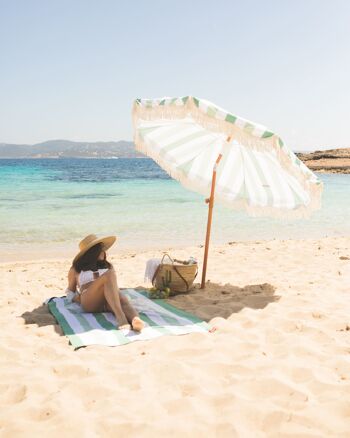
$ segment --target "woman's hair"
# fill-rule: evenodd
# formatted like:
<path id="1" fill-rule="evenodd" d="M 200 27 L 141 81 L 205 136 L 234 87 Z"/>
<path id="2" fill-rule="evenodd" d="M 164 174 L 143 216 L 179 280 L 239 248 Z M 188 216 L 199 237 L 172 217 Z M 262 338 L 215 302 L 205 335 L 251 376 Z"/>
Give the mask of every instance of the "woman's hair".
<path id="1" fill-rule="evenodd" d="M 85 252 L 83 255 L 73 262 L 73 267 L 78 274 L 82 271 L 87 271 L 89 270 L 96 271 L 99 269 L 111 268 L 112 266 L 106 259 L 106 252 L 105 255 L 104 260 L 97 259 L 103 250 L 103 243 L 98 243 Z"/>

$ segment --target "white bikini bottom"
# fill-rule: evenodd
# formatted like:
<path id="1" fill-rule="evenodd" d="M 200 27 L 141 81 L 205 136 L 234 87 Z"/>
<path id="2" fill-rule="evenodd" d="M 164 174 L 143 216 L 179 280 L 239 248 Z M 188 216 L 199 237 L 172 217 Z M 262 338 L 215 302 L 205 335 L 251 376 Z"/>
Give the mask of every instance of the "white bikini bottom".
<path id="1" fill-rule="evenodd" d="M 74 292 L 68 289 L 66 289 L 66 300 L 71 303 L 74 299 L 76 296 L 80 296 L 81 295 L 85 292 L 86 292 L 87 288 L 85 289 L 84 289 L 80 292 L 78 291 Z M 76 302 L 75 300 L 74 302 Z M 79 305 L 79 302 L 78 303 Z"/>

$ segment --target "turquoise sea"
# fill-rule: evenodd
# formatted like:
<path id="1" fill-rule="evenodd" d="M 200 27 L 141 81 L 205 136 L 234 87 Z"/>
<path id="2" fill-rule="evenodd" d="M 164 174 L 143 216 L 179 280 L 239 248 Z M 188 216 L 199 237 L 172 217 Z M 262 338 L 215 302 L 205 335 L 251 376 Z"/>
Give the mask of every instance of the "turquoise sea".
<path id="1" fill-rule="evenodd" d="M 76 246 L 77 242 L 87 234 L 94 233 L 99 235 L 116 234 L 119 238 L 119 246 L 124 249 L 159 248 L 202 244 L 204 239 L 207 215 L 207 207 L 202 196 L 188 191 L 177 182 L 171 179 L 151 159 L 0 159 L 0 224 L 1 230 L 0 253 L 2 261 L 11 256 L 55 248 L 60 249 Z M 272 219 L 250 218 L 244 213 L 232 211 L 217 205 L 214 211 L 212 234 L 212 244 L 234 241 L 268 239 L 313 238 L 350 235 L 350 175 L 324 175 L 319 175 L 324 184 L 323 207 L 308 220 L 291 221 Z"/>

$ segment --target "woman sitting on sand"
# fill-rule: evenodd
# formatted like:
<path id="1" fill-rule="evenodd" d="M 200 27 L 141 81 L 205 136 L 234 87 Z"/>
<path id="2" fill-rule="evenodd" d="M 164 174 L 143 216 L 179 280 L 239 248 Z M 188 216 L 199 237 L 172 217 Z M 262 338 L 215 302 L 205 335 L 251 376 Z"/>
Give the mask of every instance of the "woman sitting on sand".
<path id="1" fill-rule="evenodd" d="M 117 237 L 113 236 L 98 239 L 95 235 L 91 234 L 84 238 L 79 244 L 80 251 L 76 256 L 68 273 L 68 281 L 67 298 L 81 305 L 84 311 L 89 312 L 98 312 L 109 311 L 114 313 L 118 323 L 118 329 L 132 329 L 136 331 L 141 331 L 144 325 L 137 312 L 130 304 L 128 298 L 121 294 L 118 288 L 116 274 L 114 268 L 106 259 L 106 252 L 114 243 Z"/>

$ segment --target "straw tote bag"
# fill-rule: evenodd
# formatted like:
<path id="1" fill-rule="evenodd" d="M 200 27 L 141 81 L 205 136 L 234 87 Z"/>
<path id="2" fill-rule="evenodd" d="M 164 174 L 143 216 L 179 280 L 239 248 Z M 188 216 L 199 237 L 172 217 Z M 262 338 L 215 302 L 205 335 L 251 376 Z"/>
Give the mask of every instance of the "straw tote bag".
<path id="1" fill-rule="evenodd" d="M 161 290 L 168 286 L 172 294 L 179 292 L 189 292 L 190 289 L 198 273 L 198 264 L 196 263 L 190 264 L 187 262 L 171 258 L 169 254 L 165 253 L 160 264 L 157 268 L 153 277 L 152 282 L 153 286 Z M 167 263 L 163 260 L 166 258 L 168 259 Z"/>

